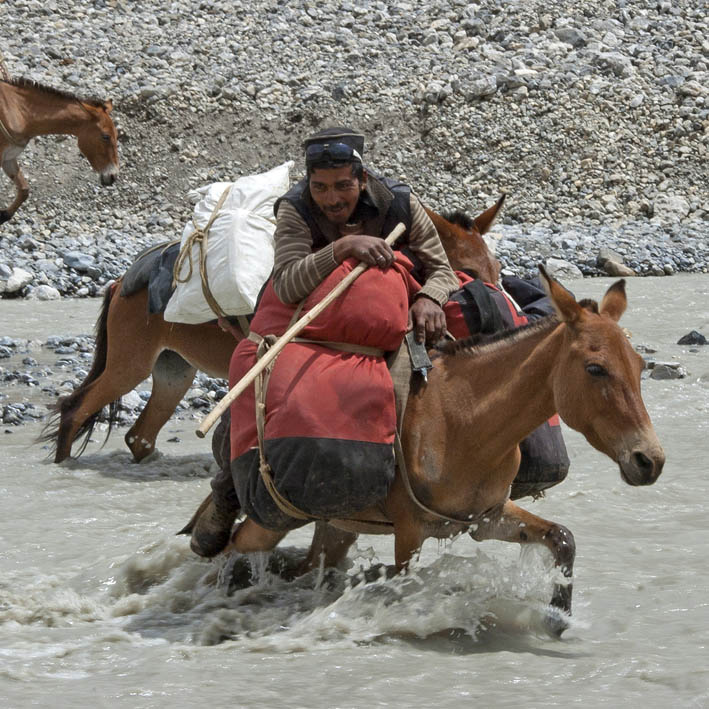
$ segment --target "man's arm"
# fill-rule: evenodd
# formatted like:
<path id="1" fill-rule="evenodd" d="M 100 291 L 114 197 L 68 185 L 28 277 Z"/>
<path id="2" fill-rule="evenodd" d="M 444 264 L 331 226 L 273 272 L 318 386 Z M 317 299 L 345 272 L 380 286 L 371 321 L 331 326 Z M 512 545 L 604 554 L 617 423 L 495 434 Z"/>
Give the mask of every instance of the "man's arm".
<path id="1" fill-rule="evenodd" d="M 275 250 L 273 282 L 274 290 L 281 301 L 287 303 L 298 302 L 309 295 L 332 271 L 339 264 L 348 258 L 354 258 L 358 261 L 381 268 L 386 268 L 394 260 L 394 254 L 390 246 L 381 238 L 362 234 L 357 234 L 342 236 L 316 253 L 312 253 L 312 238 L 308 226 L 292 205 L 284 202 L 279 206 L 275 238 Z"/>
<path id="2" fill-rule="evenodd" d="M 411 198 L 411 211 L 412 223 L 408 246 L 419 258 L 423 264 L 425 275 L 425 282 L 423 287 L 416 296 L 426 296 L 442 307 L 448 300 L 450 295 L 461 287 L 457 277 L 451 268 L 446 254 L 434 225 L 423 208 L 417 197 L 412 193 Z"/>
<path id="3" fill-rule="evenodd" d="M 310 294 L 334 269 L 338 265 L 333 256 L 333 244 L 328 245 L 315 253 L 312 252 L 312 237 L 308 226 L 292 205 L 286 201 L 282 201 L 278 209 L 276 230 L 274 236 L 274 266 L 272 282 L 276 294 L 283 303 L 297 303 Z"/>

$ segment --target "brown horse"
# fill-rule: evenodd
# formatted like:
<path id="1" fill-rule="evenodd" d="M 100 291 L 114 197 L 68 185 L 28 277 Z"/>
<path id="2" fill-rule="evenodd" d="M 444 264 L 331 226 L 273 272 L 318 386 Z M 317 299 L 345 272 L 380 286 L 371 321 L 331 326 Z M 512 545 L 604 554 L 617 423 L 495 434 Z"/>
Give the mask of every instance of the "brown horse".
<path id="1" fill-rule="evenodd" d="M 100 173 L 101 185 L 113 185 L 118 173 L 117 131 L 111 118 L 112 102 L 79 98 L 70 93 L 47 87 L 24 78 L 18 78 L 13 80 L 0 80 L 0 164 L 7 175 L 15 184 L 16 194 L 14 201 L 5 209 L 0 211 L 0 223 L 8 221 L 29 195 L 29 185 L 16 160 L 30 140 L 38 135 L 57 134 L 76 135 L 81 153 L 88 159 L 93 169 Z"/>
<path id="2" fill-rule="evenodd" d="M 136 461 L 140 461 L 154 450 L 156 437 L 190 386 L 198 368 L 213 377 L 227 378 L 231 356 L 236 344 L 244 335 L 234 326 L 229 334 L 213 323 L 190 325 L 166 322 L 161 314 L 148 314 L 148 292 L 146 287 L 127 297 L 120 296 L 120 279 L 105 294 L 101 313 L 96 325 L 96 344 L 94 361 L 86 378 L 74 392 L 57 403 L 59 423 L 55 430 L 50 423 L 42 439 L 55 443 L 55 463 L 70 457 L 72 445 L 77 438 L 85 435 L 82 452 L 103 408 L 109 406 L 109 431 L 115 416 L 118 399 L 138 385 L 152 373 L 153 381 L 151 396 L 140 416 L 125 435 L 125 440 Z M 504 195 L 498 202 L 473 220 L 458 212 L 447 219 L 429 210 L 453 269 L 469 269 L 475 277 L 494 284 L 499 279 L 500 265 L 488 249 L 482 235 L 488 232 L 504 202 Z"/>
<path id="3" fill-rule="evenodd" d="M 394 533 L 396 570 L 404 571 L 427 537 L 446 538 L 467 531 L 476 540 L 494 539 L 525 544 L 535 543 L 547 546 L 568 582 L 555 584 L 551 606 L 567 614 L 571 609 L 571 580 L 575 551 L 574 538 L 568 529 L 527 512 L 509 499 L 509 491 L 520 462 L 519 442 L 555 413 L 584 436 L 590 444 L 619 464 L 621 478 L 631 486 L 654 484 L 664 466 L 664 454 L 644 405 L 639 387 L 644 360 L 635 352 L 617 323 L 627 306 L 624 280 L 609 287 L 599 307 L 595 301 L 577 301 L 542 269 L 542 276 L 557 313 L 530 325 L 483 339 L 476 345 L 473 339 L 443 345 L 425 384 L 410 396 L 404 417 L 402 436 L 403 461 L 387 497 L 376 507 L 363 511 L 352 510 L 352 519 L 328 520 L 329 524 L 347 532 Z M 267 530 L 248 518 L 235 529 L 229 549 L 243 553 L 272 550 L 286 533 Z M 320 539 L 317 534 L 313 546 L 338 544 L 346 550 L 351 538 L 328 541 L 327 528 L 320 524 Z M 557 614 L 551 619 L 553 632 L 560 633 L 566 626 L 563 616 Z"/>

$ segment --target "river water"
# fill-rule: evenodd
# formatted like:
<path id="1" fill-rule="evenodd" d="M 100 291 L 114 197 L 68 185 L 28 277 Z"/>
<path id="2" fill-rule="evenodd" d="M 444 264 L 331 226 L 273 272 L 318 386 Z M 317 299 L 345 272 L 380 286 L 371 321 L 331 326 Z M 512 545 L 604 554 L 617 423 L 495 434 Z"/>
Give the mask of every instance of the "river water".
<path id="1" fill-rule="evenodd" d="M 219 707 L 547 707 L 552 706 L 709 707 L 709 549 L 706 501 L 709 497 L 705 457 L 709 451 L 709 346 L 691 349 L 674 343 L 693 328 L 709 335 L 709 276 L 628 279 L 629 309 L 621 323 L 631 331 L 634 343 L 654 347 L 657 361 L 678 360 L 689 374 L 682 380 L 644 380 L 643 395 L 668 458 L 665 471 L 654 487 L 632 488 L 622 482 L 616 467 L 575 433 L 565 430 L 572 466 L 568 479 L 540 500 L 521 503 L 535 513 L 565 524 L 575 533 L 577 548 L 572 625 L 560 641 L 545 636 L 540 621 L 553 574 L 546 553 L 497 542 L 475 543 L 467 537 L 443 545 L 429 539 L 411 576 L 358 585 L 349 582 L 359 569 L 394 560 L 390 537 L 361 536 L 349 555 L 354 567 L 346 574 L 317 574 L 289 584 L 262 572 L 257 586 L 229 593 L 230 561 L 202 561 L 190 552 L 187 538 L 174 536 L 209 489 L 211 463 L 208 442 L 196 438 L 192 421 L 170 421 L 158 440 L 159 451 L 143 464 L 133 465 L 118 430 L 104 448 L 92 443 L 82 458 L 55 466 L 35 439 L 39 425 L 24 425 L 2 435 L 0 482 L 0 706 L 5 707 Z M 40 302 L 0 301 L 0 334 L 21 338 L 90 333 L 99 301 Z M 566 282 L 578 297 L 600 297 L 611 279 Z M 309 531 L 301 530 L 287 537 L 285 555 L 297 556 L 309 543 Z"/>

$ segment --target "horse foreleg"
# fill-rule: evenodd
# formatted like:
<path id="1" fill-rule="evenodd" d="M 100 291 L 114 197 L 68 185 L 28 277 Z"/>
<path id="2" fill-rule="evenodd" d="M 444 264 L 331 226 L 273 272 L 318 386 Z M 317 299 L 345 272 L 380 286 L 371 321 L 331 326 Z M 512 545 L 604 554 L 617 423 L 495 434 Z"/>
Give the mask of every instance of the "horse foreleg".
<path id="1" fill-rule="evenodd" d="M 197 370 L 176 353 L 166 349 L 159 356 L 153 368 L 153 379 L 151 395 L 143 411 L 124 437 L 126 443 L 130 449 L 136 462 L 139 462 L 153 451 L 158 433 L 169 419 L 194 379 Z"/>
<path id="2" fill-rule="evenodd" d="M 19 207 L 27 198 L 30 192 L 29 185 L 22 172 L 16 160 L 15 159 L 2 162 L 2 168 L 6 174 L 13 182 L 15 186 L 16 192 L 15 198 L 11 205 L 5 209 L 0 211 L 0 224 L 10 220 Z"/>
<path id="3" fill-rule="evenodd" d="M 508 500 L 499 512 L 491 514 L 483 519 L 470 534 L 477 541 L 492 539 L 526 544 L 535 543 L 544 545 L 551 551 L 556 565 L 567 579 L 571 579 L 575 555 L 575 544 L 573 535 L 568 529 L 558 524 L 543 519 L 530 513 Z M 570 614 L 571 610 L 572 585 L 570 581 L 566 584 L 555 584 L 551 602 L 552 606 Z M 563 629 L 555 631 L 559 634 Z"/>
<path id="4" fill-rule="evenodd" d="M 334 527 L 323 521 L 317 521 L 315 525 L 315 529 L 308 555 L 299 568 L 297 575 L 303 574 L 317 567 L 322 563 L 325 568 L 337 567 L 346 557 L 349 549 L 358 537 L 357 533 L 342 530 Z"/>
<path id="5" fill-rule="evenodd" d="M 386 515 L 393 524 L 395 539 L 394 547 L 395 557 L 395 565 L 397 572 L 406 571 L 413 557 L 417 555 L 425 539 L 423 527 L 418 521 L 413 509 L 411 501 L 398 474 L 386 500 Z"/>
<path id="6" fill-rule="evenodd" d="M 234 551 L 241 553 L 250 553 L 262 551 L 270 551 L 286 536 L 287 532 L 276 532 L 265 528 L 248 518 L 244 522 L 240 523 L 232 535 L 230 542 L 224 550 L 227 553 Z"/>

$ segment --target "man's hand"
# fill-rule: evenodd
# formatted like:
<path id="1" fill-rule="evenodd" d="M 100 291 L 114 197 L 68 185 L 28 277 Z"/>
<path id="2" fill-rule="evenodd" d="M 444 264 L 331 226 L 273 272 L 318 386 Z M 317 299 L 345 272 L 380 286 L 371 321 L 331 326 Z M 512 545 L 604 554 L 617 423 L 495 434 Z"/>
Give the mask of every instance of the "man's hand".
<path id="1" fill-rule="evenodd" d="M 343 236 L 335 241 L 333 247 L 333 255 L 336 262 L 341 263 L 348 258 L 352 257 L 367 264 L 384 269 L 394 261 L 394 253 L 390 246 L 382 238 L 360 234 Z"/>
<path id="2" fill-rule="evenodd" d="M 416 341 L 420 343 L 428 342 L 429 344 L 433 344 L 442 338 L 446 331 L 446 322 L 445 315 L 442 308 L 433 300 L 425 296 L 419 296 L 414 302 L 409 311 L 409 320 L 407 331 L 414 330 Z"/>

